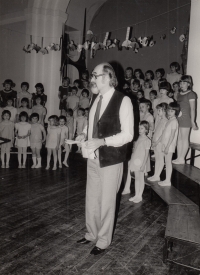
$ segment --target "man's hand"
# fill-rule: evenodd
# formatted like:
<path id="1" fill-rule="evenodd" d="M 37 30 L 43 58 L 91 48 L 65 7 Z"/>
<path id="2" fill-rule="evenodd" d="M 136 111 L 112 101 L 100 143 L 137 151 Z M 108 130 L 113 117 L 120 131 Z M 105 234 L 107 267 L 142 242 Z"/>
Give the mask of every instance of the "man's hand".
<path id="1" fill-rule="evenodd" d="M 92 149 L 94 151 L 100 147 L 104 145 L 104 139 L 90 139 L 92 140 L 88 140 L 86 143 L 86 148 L 88 149 Z"/>

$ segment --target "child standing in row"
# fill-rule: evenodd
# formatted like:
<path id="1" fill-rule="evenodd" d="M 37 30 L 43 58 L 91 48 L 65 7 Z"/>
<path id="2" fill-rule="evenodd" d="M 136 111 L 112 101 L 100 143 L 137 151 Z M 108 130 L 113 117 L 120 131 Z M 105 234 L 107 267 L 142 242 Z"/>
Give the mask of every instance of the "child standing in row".
<path id="1" fill-rule="evenodd" d="M 39 115 L 36 113 L 32 113 L 30 117 L 31 125 L 30 145 L 32 152 L 32 156 L 33 164 L 31 168 L 41 168 L 41 157 L 40 152 L 42 147 L 42 143 L 46 140 L 46 133 L 44 128 L 39 122 L 38 124 L 39 119 Z"/>
<path id="2" fill-rule="evenodd" d="M 0 146 L 1 148 L 1 154 L 2 168 L 9 168 L 10 153 L 10 149 L 13 145 L 14 139 L 14 123 L 10 121 L 11 114 L 10 111 L 6 110 L 5 109 L 2 113 L 2 120 L 3 120 L 0 124 L 0 137 L 5 138 L 10 140 L 10 142 L 5 143 Z M 5 160 L 5 155 L 6 157 L 6 163 Z"/>
<path id="3" fill-rule="evenodd" d="M 58 151 L 58 156 L 59 168 L 62 168 L 62 163 L 61 159 L 62 151 L 62 147 L 64 147 L 65 156 L 64 159 L 63 164 L 67 167 L 69 167 L 67 163 L 68 158 L 70 149 L 69 150 L 69 145 L 65 143 L 65 139 L 68 139 L 69 137 L 69 132 L 68 127 L 64 124 L 66 124 L 66 117 L 64 116 L 60 116 L 59 119 L 59 128 L 61 129 L 61 133 L 60 144 Z"/>
<path id="4" fill-rule="evenodd" d="M 154 174 L 153 176 L 148 178 L 149 181 L 160 181 L 160 175 L 164 166 L 164 159 L 162 151 L 161 141 L 163 132 L 165 128 L 167 121 L 167 110 L 168 104 L 166 103 L 160 103 L 160 104 L 156 106 L 157 110 L 158 119 L 157 123 L 155 127 L 152 143 L 152 149 L 154 150 L 155 156 L 155 167 Z"/>
<path id="5" fill-rule="evenodd" d="M 142 196 L 144 189 L 144 184 L 145 186 L 144 179 L 144 174 L 150 171 L 150 165 L 149 152 L 151 145 L 151 140 L 147 137 L 149 130 L 149 123 L 146 121 L 141 121 L 139 125 L 139 137 L 135 144 L 131 158 L 130 163 L 130 171 L 135 173 L 135 196 L 130 198 L 129 201 L 131 201 L 135 203 L 138 203 L 142 201 Z"/>
<path id="6" fill-rule="evenodd" d="M 17 110 L 14 106 L 13 108 L 14 99 L 12 98 L 8 98 L 7 101 L 7 106 L 3 108 L 5 109 L 3 110 L 9 110 L 11 114 L 10 121 L 15 123 L 16 122 L 17 114 Z"/>
<path id="7" fill-rule="evenodd" d="M 89 99 L 89 91 L 87 89 L 83 89 L 81 94 L 82 96 L 80 99 L 79 103 L 79 107 L 84 109 L 89 108 L 89 102 L 90 104 Z"/>
<path id="8" fill-rule="evenodd" d="M 7 101 L 10 98 L 12 98 L 14 103 L 13 106 L 16 106 L 17 92 L 14 90 L 12 89 L 15 87 L 15 83 L 10 79 L 6 79 L 3 84 L 4 89 L 0 91 L 0 106 L 2 107 L 6 107 Z"/>
<path id="9" fill-rule="evenodd" d="M 46 169 L 47 171 L 50 167 L 50 164 L 51 156 L 53 153 L 54 163 L 52 171 L 57 169 L 57 152 L 59 148 L 60 144 L 61 130 L 57 125 L 56 127 L 56 121 L 55 116 L 51 116 L 48 118 L 49 124 L 49 128 L 48 126 L 47 132 L 48 132 L 46 140 L 47 156 L 47 164 Z"/>
<path id="10" fill-rule="evenodd" d="M 22 82 L 21 85 L 21 92 L 18 92 L 17 95 L 17 107 L 18 109 L 21 105 L 21 102 L 23 98 L 26 98 L 28 101 L 28 105 L 31 106 L 32 104 L 32 96 L 28 91 L 29 87 L 29 83 L 27 82 Z"/>
<path id="11" fill-rule="evenodd" d="M 170 67 L 171 73 L 167 74 L 166 78 L 168 82 L 169 82 L 172 86 L 174 82 L 179 82 L 181 78 L 182 75 L 179 73 L 178 73 L 180 70 L 180 66 L 178 62 L 172 62 L 170 65 Z"/>
<path id="12" fill-rule="evenodd" d="M 73 115 L 75 119 L 77 115 L 77 111 L 79 103 L 79 98 L 76 94 L 78 90 L 77 87 L 73 86 L 71 91 L 72 93 L 72 95 L 67 98 L 66 103 L 66 108 L 68 109 L 72 109 L 73 111 Z"/>
<path id="13" fill-rule="evenodd" d="M 22 98 L 21 101 L 21 106 L 18 108 L 17 113 L 17 121 L 19 121 L 19 115 L 21 112 L 25 112 L 29 115 L 27 116 L 30 116 L 32 112 L 32 109 L 29 109 L 28 106 L 29 102 L 28 98 Z"/>
<path id="14" fill-rule="evenodd" d="M 44 122 L 46 115 L 46 109 L 44 106 L 43 108 L 42 101 L 41 95 L 40 97 L 39 95 L 35 97 L 35 101 L 36 105 L 33 106 L 32 111 L 34 113 L 38 113 L 39 117 L 39 119 L 38 123 L 42 124 L 44 127 Z"/>
<path id="15" fill-rule="evenodd" d="M 172 165 L 172 156 L 175 151 L 177 141 L 178 133 L 178 122 L 176 118 L 178 115 L 180 111 L 180 106 L 175 102 L 173 102 L 169 104 L 167 111 L 168 116 L 168 120 L 165 126 L 165 128 L 162 135 L 161 142 L 162 152 L 164 155 L 166 167 L 166 179 L 157 183 L 161 186 L 171 186 Z"/>
<path id="16" fill-rule="evenodd" d="M 18 168 L 26 168 L 27 151 L 27 147 L 31 145 L 30 144 L 29 138 L 31 130 L 31 126 L 28 122 L 28 114 L 25 112 L 21 112 L 19 116 L 19 118 L 20 122 L 15 124 L 16 141 L 16 145 L 18 148 L 18 161 L 19 165 Z M 23 165 L 22 162 L 22 154 L 23 156 Z"/>

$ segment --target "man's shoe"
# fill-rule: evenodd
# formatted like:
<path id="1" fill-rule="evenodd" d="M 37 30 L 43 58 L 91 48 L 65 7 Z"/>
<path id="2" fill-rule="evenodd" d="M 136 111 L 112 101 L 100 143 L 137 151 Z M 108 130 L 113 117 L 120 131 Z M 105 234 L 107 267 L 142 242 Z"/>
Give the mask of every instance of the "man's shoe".
<path id="1" fill-rule="evenodd" d="M 76 242 L 80 244 L 87 244 L 91 242 L 91 241 L 88 240 L 84 238 L 81 239 Z"/>
<path id="2" fill-rule="evenodd" d="M 102 249 L 100 248 L 95 246 L 91 251 L 90 253 L 91 255 L 95 255 L 95 256 L 100 254 L 104 252 L 105 250 L 106 249 Z"/>

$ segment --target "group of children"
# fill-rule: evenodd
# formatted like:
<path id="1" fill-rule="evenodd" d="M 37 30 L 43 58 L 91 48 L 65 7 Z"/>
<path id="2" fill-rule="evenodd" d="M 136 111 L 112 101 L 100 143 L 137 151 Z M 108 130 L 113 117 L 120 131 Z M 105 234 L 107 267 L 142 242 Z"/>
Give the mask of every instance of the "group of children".
<path id="1" fill-rule="evenodd" d="M 148 178 L 149 181 L 156 181 L 161 186 L 171 186 L 172 164 L 184 164 L 186 155 L 189 147 L 189 135 L 190 129 L 197 130 L 198 128 L 195 121 L 196 113 L 196 105 L 197 95 L 192 91 L 193 84 L 192 77 L 188 75 L 182 75 L 178 73 L 180 66 L 176 61 L 170 64 L 171 73 L 167 75 L 167 79 L 164 78 L 164 69 L 160 69 L 156 70 L 157 79 L 154 79 L 154 75 L 152 71 L 147 71 L 145 74 L 146 77 L 144 81 L 142 72 L 139 68 L 133 73 L 132 68 L 128 67 L 126 71 L 124 89 L 129 89 L 128 94 L 135 94 L 139 105 L 140 118 L 139 129 L 139 136 L 134 144 L 131 158 L 129 162 L 127 180 L 122 194 L 126 194 L 130 193 L 131 175 L 132 171 L 135 175 L 135 196 L 128 199 L 135 203 L 141 202 L 144 188 L 144 177 L 150 170 L 150 150 L 154 151 L 155 163 L 154 175 Z M 164 162 L 166 166 L 166 179 L 160 182 L 160 175 L 164 167 Z M 177 148 L 177 159 L 172 160 L 173 155 Z"/>

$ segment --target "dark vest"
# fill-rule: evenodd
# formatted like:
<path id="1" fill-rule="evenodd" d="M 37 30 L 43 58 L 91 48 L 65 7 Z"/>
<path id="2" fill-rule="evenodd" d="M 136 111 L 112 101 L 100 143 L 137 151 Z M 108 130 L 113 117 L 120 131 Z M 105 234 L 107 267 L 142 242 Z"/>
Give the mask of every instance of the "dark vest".
<path id="1" fill-rule="evenodd" d="M 98 123 L 98 135 L 99 139 L 103 139 L 117 134 L 121 132 L 121 126 L 120 122 L 119 113 L 120 107 L 124 96 L 122 93 L 115 91 L 108 104 Z M 126 157 L 127 146 L 126 144 L 120 147 L 107 146 L 103 146 L 99 148 L 99 155 L 100 167 L 104 167 L 117 164 L 125 161 Z M 92 106 L 96 97 L 94 97 L 91 103 Z"/>

